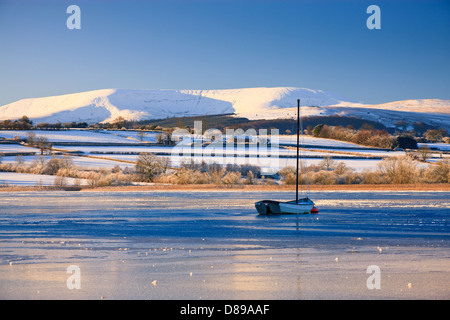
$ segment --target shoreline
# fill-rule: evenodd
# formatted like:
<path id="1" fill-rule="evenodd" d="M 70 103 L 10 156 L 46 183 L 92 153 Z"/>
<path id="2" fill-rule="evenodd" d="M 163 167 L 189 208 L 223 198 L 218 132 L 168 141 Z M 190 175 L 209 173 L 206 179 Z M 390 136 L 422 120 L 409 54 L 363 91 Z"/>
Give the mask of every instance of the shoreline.
<path id="1" fill-rule="evenodd" d="M 135 191 L 214 191 L 222 190 L 227 191 L 237 190 L 242 191 L 295 191 L 295 185 L 226 185 L 204 184 L 171 185 L 163 184 L 157 184 L 153 185 L 146 185 L 138 186 L 134 185 L 122 186 L 93 187 L 79 186 L 78 187 L 72 186 L 61 187 L 51 186 L 12 186 L 0 188 L 0 192 L 26 192 L 49 191 L 74 191 L 89 192 L 108 191 L 112 192 Z M 440 183 L 442 184 L 355 184 L 347 185 L 343 184 L 339 185 L 310 185 L 308 190 L 313 191 L 442 191 L 450 192 L 450 184 Z"/>

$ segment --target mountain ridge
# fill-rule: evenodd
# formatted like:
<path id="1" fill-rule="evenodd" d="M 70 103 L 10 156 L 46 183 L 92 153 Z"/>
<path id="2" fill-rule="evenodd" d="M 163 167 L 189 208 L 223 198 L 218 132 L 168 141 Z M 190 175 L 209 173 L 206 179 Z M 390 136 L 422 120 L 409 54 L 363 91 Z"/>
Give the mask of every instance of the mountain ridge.
<path id="1" fill-rule="evenodd" d="M 130 120 L 159 119 L 169 117 L 176 117 L 233 113 L 237 116 L 252 119 L 275 119 L 296 117 L 296 109 L 297 99 L 301 99 L 302 116 L 333 115 L 350 116 L 380 122 L 389 127 L 395 126 L 395 122 L 404 121 L 408 123 L 421 122 L 446 128 L 450 128 L 450 100 L 432 99 L 415 99 L 396 101 L 380 104 L 364 104 L 321 90 L 292 87 L 260 87 L 252 88 L 213 90 L 138 89 L 102 89 L 47 97 L 23 99 L 0 107 L 0 120 L 21 118 L 24 114 L 36 123 L 43 122 L 85 122 L 90 123 L 111 122 L 120 117 Z"/>

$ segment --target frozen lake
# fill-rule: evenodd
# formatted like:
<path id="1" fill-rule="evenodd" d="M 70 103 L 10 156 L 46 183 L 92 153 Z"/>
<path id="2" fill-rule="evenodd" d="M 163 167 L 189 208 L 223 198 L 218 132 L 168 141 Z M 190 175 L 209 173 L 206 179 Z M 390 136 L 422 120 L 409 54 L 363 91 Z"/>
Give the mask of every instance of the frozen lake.
<path id="1" fill-rule="evenodd" d="M 293 192 L 270 192 L 213 190 L 208 192 L 188 191 L 96 192 L 38 192 L 0 193 L 0 298 L 37 299 L 59 298 L 68 299 L 259 299 L 373 298 L 378 299 L 405 298 L 450 298 L 450 242 L 450 192 L 319 192 L 311 194 L 321 212 L 317 215 L 258 216 L 253 202 L 264 199 L 292 199 Z M 366 285 L 368 265 L 378 265 L 382 271 L 382 287 L 378 290 L 369 290 Z M 66 285 L 68 265 L 78 265 L 81 271 L 81 289 L 69 290 Z"/>

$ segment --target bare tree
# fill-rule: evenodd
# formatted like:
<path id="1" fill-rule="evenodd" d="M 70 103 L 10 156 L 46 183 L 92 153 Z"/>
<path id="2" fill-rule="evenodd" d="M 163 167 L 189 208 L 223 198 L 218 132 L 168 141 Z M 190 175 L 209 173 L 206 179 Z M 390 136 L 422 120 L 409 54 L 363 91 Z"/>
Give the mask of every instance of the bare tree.
<path id="1" fill-rule="evenodd" d="M 31 131 L 27 133 L 27 143 L 32 146 L 34 145 L 36 137 L 36 134 L 32 131 Z"/>
<path id="2" fill-rule="evenodd" d="M 41 155 L 43 155 L 45 150 L 49 150 L 52 148 L 52 144 L 49 142 L 47 138 L 43 136 L 40 136 L 36 138 L 35 143 L 36 141 L 36 146 L 40 149 Z"/>
<path id="3" fill-rule="evenodd" d="M 383 160 L 378 164 L 378 170 L 384 183 L 402 184 L 409 183 L 416 183 L 418 178 L 417 171 L 417 166 L 415 162 L 411 159 L 405 156 L 399 157 L 390 157 Z"/>
<path id="4" fill-rule="evenodd" d="M 425 138 L 430 141 L 432 142 L 436 142 L 442 139 L 443 137 L 443 135 L 441 130 L 434 129 L 430 129 L 425 132 Z"/>
<path id="5" fill-rule="evenodd" d="M 137 135 L 141 142 L 142 142 L 147 134 L 145 131 L 139 131 L 137 134 Z"/>
<path id="6" fill-rule="evenodd" d="M 156 138 L 157 139 L 157 143 L 164 143 L 166 140 L 166 136 L 164 135 L 165 134 L 159 133 Z"/>
<path id="7" fill-rule="evenodd" d="M 332 158 L 331 156 L 327 155 L 325 155 L 319 165 L 323 167 L 326 171 L 333 170 L 333 169 L 336 165 L 336 163 Z"/>
<path id="8" fill-rule="evenodd" d="M 429 158 L 431 153 L 431 149 L 426 145 L 422 145 L 422 146 L 418 148 L 418 151 L 423 161 L 425 161 Z"/>
<path id="9" fill-rule="evenodd" d="M 142 178 L 146 180 L 151 181 L 158 175 L 162 173 L 166 172 L 169 165 L 169 159 L 166 157 L 159 157 L 154 154 L 150 153 L 141 153 L 138 158 L 135 167 L 136 171 Z"/>

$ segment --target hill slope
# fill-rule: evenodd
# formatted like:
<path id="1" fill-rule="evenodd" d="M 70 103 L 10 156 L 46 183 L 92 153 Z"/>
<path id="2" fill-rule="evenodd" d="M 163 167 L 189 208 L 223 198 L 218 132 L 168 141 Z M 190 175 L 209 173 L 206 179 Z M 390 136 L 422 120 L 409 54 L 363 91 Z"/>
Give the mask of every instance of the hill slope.
<path id="1" fill-rule="evenodd" d="M 450 100 L 427 99 L 399 101 L 376 105 L 364 105 L 321 90 L 287 87 L 277 87 L 275 88 L 251 88 L 220 90 L 158 90 L 106 89 L 49 97 L 25 99 L 0 107 L 0 119 L 15 119 L 26 115 L 36 123 L 45 122 L 110 122 L 120 116 L 128 120 L 159 119 L 169 117 L 174 117 L 234 113 L 238 116 L 253 119 L 271 119 L 296 117 L 296 100 L 301 98 L 303 116 L 321 115 L 335 115 L 350 116 L 380 122 L 389 127 L 393 127 L 395 122 L 402 121 L 409 123 L 420 121 L 446 128 L 450 128 Z"/>

